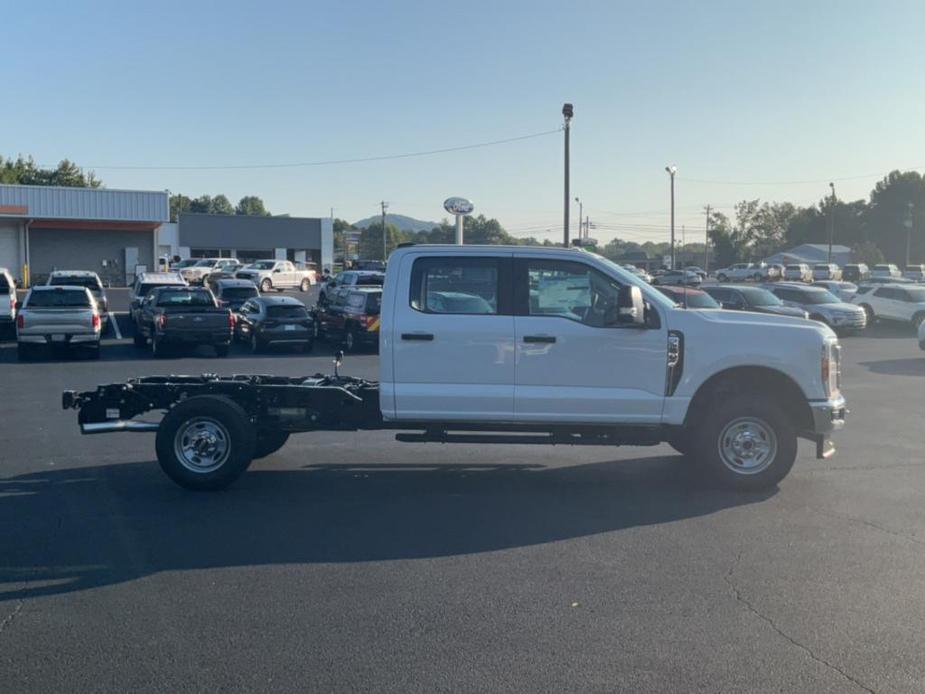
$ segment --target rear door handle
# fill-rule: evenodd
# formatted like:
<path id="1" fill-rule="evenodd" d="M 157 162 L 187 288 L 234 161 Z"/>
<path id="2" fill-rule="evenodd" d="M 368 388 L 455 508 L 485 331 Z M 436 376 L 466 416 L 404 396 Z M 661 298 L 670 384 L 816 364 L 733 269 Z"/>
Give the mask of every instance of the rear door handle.
<path id="1" fill-rule="evenodd" d="M 401 338 L 402 340 L 415 341 L 434 341 L 434 335 L 425 333 L 402 333 Z"/>
<path id="2" fill-rule="evenodd" d="M 555 343 L 557 338 L 553 336 L 537 335 L 528 335 L 523 337 L 523 343 Z"/>

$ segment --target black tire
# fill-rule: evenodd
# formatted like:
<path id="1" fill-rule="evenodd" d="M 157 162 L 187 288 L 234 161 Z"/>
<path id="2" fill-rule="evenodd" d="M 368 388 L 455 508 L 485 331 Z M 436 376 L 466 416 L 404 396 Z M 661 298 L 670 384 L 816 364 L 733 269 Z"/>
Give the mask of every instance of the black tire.
<path id="1" fill-rule="evenodd" d="M 670 437 L 667 442 L 675 451 L 684 456 L 690 455 L 691 451 L 691 443 L 690 438 L 685 432 L 679 432 Z"/>
<path id="2" fill-rule="evenodd" d="M 28 345 L 24 343 L 17 343 L 17 357 L 19 361 L 28 361 L 32 359 L 33 353 L 31 345 Z"/>
<path id="3" fill-rule="evenodd" d="M 260 282 L 259 288 L 261 293 L 267 293 L 272 290 L 272 281 L 268 278 L 266 278 Z"/>
<path id="4" fill-rule="evenodd" d="M 354 353 L 358 350 L 359 344 L 356 335 L 355 329 L 351 327 L 345 331 L 343 342 L 345 352 Z"/>
<path id="5" fill-rule="evenodd" d="M 860 304 L 861 308 L 864 310 L 867 317 L 867 325 L 871 325 L 876 319 L 876 317 L 872 307 L 867 304 Z"/>
<path id="6" fill-rule="evenodd" d="M 300 291 L 304 293 L 310 291 L 311 285 L 310 280 L 306 278 L 301 281 L 300 287 Z"/>
<path id="7" fill-rule="evenodd" d="M 133 339 L 134 346 L 138 348 L 143 348 L 147 346 L 147 340 L 145 336 L 141 333 L 139 328 L 136 325 L 136 330 Z"/>
<path id="8" fill-rule="evenodd" d="M 256 354 L 260 353 L 265 349 L 263 344 L 255 332 L 252 330 L 250 338 L 250 348 L 252 353 Z"/>
<path id="9" fill-rule="evenodd" d="M 705 477 L 714 484 L 739 491 L 757 491 L 773 487 L 787 475 L 793 466 L 797 451 L 797 432 L 784 407 L 771 400 L 761 400 L 751 396 L 738 396 L 712 405 L 691 427 L 692 454 Z M 761 459 L 761 451 L 767 445 L 766 458 Z M 756 458 L 753 462 L 748 455 L 752 455 Z"/>
<path id="10" fill-rule="evenodd" d="M 717 281 L 721 282 L 725 282 L 729 280 L 728 279 L 727 275 L 721 273 L 717 275 Z"/>
<path id="11" fill-rule="evenodd" d="M 194 396 L 181 402 L 169 410 L 161 422 L 156 439 L 156 450 L 159 464 L 166 475 L 179 485 L 190 490 L 205 491 L 219 490 L 234 482 L 248 467 L 254 455 L 256 440 L 256 433 L 245 411 L 231 400 L 218 396 Z M 212 461 L 213 465 L 205 465 L 206 457 L 198 457 L 197 453 L 191 452 L 181 457 L 177 453 L 191 448 L 191 443 L 199 435 L 207 438 L 211 434 L 216 447 L 223 447 L 224 453 Z"/>
<path id="12" fill-rule="evenodd" d="M 217 357 L 222 358 L 226 358 L 229 353 L 229 344 L 218 344 L 213 346 L 216 353 Z"/>
<path id="13" fill-rule="evenodd" d="M 88 350 L 88 357 L 93 360 L 99 360 L 101 355 L 101 344 L 98 342 Z"/>
<path id="14" fill-rule="evenodd" d="M 308 340 L 299 347 L 303 353 L 309 353 L 313 351 L 314 347 L 314 340 Z"/>
<path id="15" fill-rule="evenodd" d="M 253 459 L 260 459 L 270 455 L 283 447 L 288 440 L 290 433 L 285 431 L 273 430 L 258 430 L 256 436 L 256 440 Z"/>
<path id="16" fill-rule="evenodd" d="M 165 358 L 168 354 L 167 346 L 154 335 L 151 339 L 151 348 L 152 356 L 156 358 Z"/>

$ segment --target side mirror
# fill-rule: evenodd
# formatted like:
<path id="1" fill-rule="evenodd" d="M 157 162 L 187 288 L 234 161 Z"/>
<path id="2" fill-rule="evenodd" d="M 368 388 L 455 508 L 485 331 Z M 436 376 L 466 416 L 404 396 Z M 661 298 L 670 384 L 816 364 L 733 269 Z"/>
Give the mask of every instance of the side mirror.
<path id="1" fill-rule="evenodd" d="M 627 285 L 621 288 L 618 300 L 618 310 L 616 324 L 627 326 L 643 327 L 645 324 L 645 307 L 642 293 L 639 287 L 632 285 Z"/>

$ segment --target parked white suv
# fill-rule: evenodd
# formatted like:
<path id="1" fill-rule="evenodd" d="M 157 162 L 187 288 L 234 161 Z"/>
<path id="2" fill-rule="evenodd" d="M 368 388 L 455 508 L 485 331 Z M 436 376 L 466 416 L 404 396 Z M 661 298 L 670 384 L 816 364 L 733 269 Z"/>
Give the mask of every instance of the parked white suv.
<path id="1" fill-rule="evenodd" d="M 871 271 L 871 277 L 876 278 L 901 278 L 902 274 L 898 267 L 894 264 L 876 264 Z"/>
<path id="2" fill-rule="evenodd" d="M 0 268 L 0 335 L 4 332 L 8 332 L 14 329 L 16 314 L 16 306 L 17 298 L 15 281 L 10 272 L 5 268 Z"/>
<path id="3" fill-rule="evenodd" d="M 723 282 L 729 281 L 738 282 L 749 280 L 760 281 L 764 279 L 766 271 L 766 265 L 763 263 L 737 263 L 727 268 L 721 269 L 716 271 L 716 277 L 718 281 Z"/>
<path id="4" fill-rule="evenodd" d="M 874 318 L 905 322 L 910 322 L 918 328 L 925 320 L 925 287 L 911 284 L 880 284 L 860 286 L 852 301 L 863 308 L 867 314 L 869 324 Z"/>
<path id="5" fill-rule="evenodd" d="M 842 276 L 842 272 L 838 265 L 833 263 L 823 263 L 814 265 L 812 272 L 812 280 L 840 280 Z"/>
<path id="6" fill-rule="evenodd" d="M 808 264 L 789 264 L 785 267 L 783 279 L 787 281 L 806 282 L 811 282 L 813 278 L 813 272 Z"/>

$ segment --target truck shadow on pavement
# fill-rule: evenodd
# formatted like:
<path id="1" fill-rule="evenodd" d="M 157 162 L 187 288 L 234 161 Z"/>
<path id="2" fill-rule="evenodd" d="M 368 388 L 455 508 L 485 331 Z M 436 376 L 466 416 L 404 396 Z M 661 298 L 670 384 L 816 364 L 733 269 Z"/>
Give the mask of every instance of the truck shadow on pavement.
<path id="1" fill-rule="evenodd" d="M 156 462 L 110 465 L 32 473 L 0 481 L 0 601 L 66 593 L 129 581 L 161 572 L 240 566 L 378 561 L 437 557 L 493 551 L 539 544 L 708 515 L 723 509 L 764 501 L 775 493 L 741 494 L 708 489 L 698 484 L 680 456 L 603 462 L 551 468 L 540 465 L 312 465 L 300 470 L 260 469 L 259 462 L 231 489 L 217 493 L 192 493 L 176 487 L 163 476 Z"/>
<path id="2" fill-rule="evenodd" d="M 916 376 L 925 377 L 925 354 L 919 357 L 902 359 L 893 359 L 874 361 L 858 362 L 861 366 L 865 367 L 874 373 L 886 375 L 903 376 Z"/>

